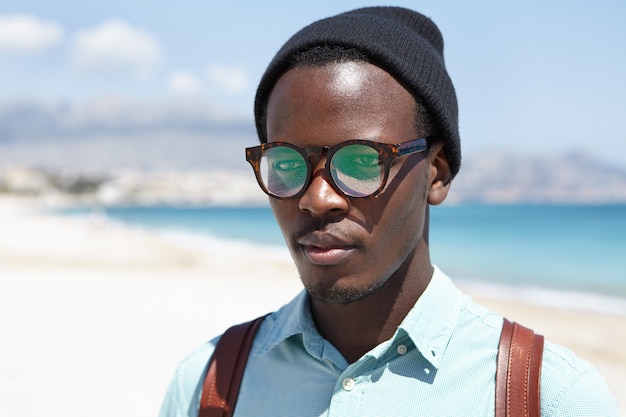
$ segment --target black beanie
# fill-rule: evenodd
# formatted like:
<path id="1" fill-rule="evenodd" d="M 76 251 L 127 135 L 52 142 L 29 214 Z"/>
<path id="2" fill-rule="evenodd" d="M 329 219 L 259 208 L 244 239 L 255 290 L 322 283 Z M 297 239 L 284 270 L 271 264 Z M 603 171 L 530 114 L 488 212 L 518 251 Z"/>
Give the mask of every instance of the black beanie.
<path id="1" fill-rule="evenodd" d="M 255 119 L 258 136 L 261 142 L 267 142 L 265 115 L 268 99 L 274 85 L 282 74 L 290 68 L 292 56 L 316 46 L 325 45 L 337 45 L 353 48 L 365 54 L 372 64 L 379 66 L 393 76 L 410 92 L 425 105 L 441 137 L 444 141 L 453 178 L 458 172 L 461 160 L 460 139 L 458 129 L 458 108 L 454 87 L 446 71 L 443 55 L 443 38 L 439 30 L 432 20 L 414 11 L 398 7 L 368 7 L 351 11 L 317 21 L 302 29 L 289 39 L 278 52 L 268 66 L 258 86 L 255 102 Z"/>

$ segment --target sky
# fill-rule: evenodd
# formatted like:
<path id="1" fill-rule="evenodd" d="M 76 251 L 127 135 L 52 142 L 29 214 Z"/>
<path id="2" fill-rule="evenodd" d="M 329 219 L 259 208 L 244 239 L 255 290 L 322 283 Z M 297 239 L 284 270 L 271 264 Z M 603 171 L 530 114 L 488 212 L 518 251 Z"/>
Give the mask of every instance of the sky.
<path id="1" fill-rule="evenodd" d="M 275 52 L 293 33 L 312 21 L 358 7 L 380 4 L 376 1 L 320 0 L 313 2 L 276 1 L 109 0 L 101 3 L 72 0 L 0 0 L 0 106 L 20 101 L 79 104 L 102 98 L 112 98 L 145 101 L 191 98 L 205 101 L 227 113 L 251 118 L 253 98 L 258 81 Z M 444 35 L 446 65 L 456 88 L 460 110 L 460 131 L 465 154 L 500 150 L 530 154 L 587 151 L 626 168 L 626 0 L 542 1 L 450 0 L 396 1 L 392 4 L 415 9 L 434 19 Z"/>

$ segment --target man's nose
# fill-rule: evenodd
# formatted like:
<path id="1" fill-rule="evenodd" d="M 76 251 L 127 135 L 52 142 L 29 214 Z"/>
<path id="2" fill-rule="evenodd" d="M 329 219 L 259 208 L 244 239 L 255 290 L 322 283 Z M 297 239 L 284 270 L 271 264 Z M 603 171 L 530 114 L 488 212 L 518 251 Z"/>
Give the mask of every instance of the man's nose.
<path id="1" fill-rule="evenodd" d="M 314 167 L 311 179 L 307 189 L 299 198 L 299 209 L 314 216 L 322 217 L 328 215 L 334 215 L 348 212 L 350 208 L 350 202 L 348 198 L 334 189 L 329 178 L 324 166 L 326 161 L 326 158 L 321 158 Z"/>

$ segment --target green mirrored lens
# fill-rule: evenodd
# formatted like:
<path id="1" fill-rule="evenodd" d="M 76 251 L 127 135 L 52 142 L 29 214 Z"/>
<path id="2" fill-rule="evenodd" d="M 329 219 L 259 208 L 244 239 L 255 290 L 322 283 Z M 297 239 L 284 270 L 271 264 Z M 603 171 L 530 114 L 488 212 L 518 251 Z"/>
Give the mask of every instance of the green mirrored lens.
<path id="1" fill-rule="evenodd" d="M 261 158 L 260 169 L 263 182 L 268 191 L 277 196 L 282 197 L 289 197 L 298 193 L 305 184 L 307 176 L 307 166 L 306 162 L 301 154 L 292 148 L 285 146 L 277 146 L 272 148 L 267 149 Z"/>
<path id="2" fill-rule="evenodd" d="M 357 197 L 364 197 L 372 194 L 377 191 L 381 183 L 383 168 L 380 163 L 378 151 L 372 147 L 362 144 L 354 144 L 343 147 L 333 155 L 331 162 L 331 174 L 336 185 L 345 193 L 350 196 Z"/>

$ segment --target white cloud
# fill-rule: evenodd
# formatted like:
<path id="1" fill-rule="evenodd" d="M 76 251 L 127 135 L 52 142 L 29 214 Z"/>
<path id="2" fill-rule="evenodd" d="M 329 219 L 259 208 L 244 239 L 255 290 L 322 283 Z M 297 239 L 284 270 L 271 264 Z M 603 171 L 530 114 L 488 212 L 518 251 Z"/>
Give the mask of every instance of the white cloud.
<path id="1" fill-rule="evenodd" d="M 73 54 L 74 62 L 80 69 L 95 73 L 126 72 L 137 77 L 146 77 L 161 60 L 161 49 L 156 39 L 149 33 L 133 26 L 122 20 L 115 19 L 106 21 L 93 28 L 78 32 L 75 36 Z"/>
<path id="2" fill-rule="evenodd" d="M 227 67 L 214 65 L 207 68 L 207 72 L 206 73 L 210 81 L 215 84 L 221 89 L 230 93 L 242 93 L 248 88 L 249 82 L 249 78 L 247 73 L 243 68 L 231 67 Z"/>
<path id="3" fill-rule="evenodd" d="M 61 41 L 64 34 L 64 30 L 58 23 L 51 21 L 43 20 L 31 15 L 22 14 L 0 15 L 0 51 L 38 51 L 51 46 Z"/>
<path id="4" fill-rule="evenodd" d="M 188 71 L 182 70 L 178 70 L 170 74 L 168 82 L 170 90 L 178 94 L 196 94 L 200 92 L 201 88 L 201 84 L 197 77 L 192 73 Z"/>

